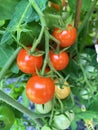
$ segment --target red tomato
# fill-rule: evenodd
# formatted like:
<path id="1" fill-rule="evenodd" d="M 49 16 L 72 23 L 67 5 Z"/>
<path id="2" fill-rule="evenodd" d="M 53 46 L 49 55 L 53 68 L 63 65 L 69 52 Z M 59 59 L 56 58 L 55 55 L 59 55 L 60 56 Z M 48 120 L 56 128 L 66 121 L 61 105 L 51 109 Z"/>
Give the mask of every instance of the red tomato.
<path id="1" fill-rule="evenodd" d="M 52 99 L 52 98 L 54 95 L 55 87 L 54 83 L 52 79 L 47 77 L 33 76 L 35 77 L 31 77 L 28 81 L 26 87 L 26 94 L 29 99 L 34 103 L 39 104 L 43 104 L 47 102 Z"/>
<path id="2" fill-rule="evenodd" d="M 61 0 L 62 6 L 63 7 L 60 7 L 60 5 L 56 3 L 49 1 L 50 7 L 51 7 L 57 10 L 58 12 L 60 9 L 61 8 L 61 9 L 66 5 L 66 1 L 65 0 Z"/>
<path id="3" fill-rule="evenodd" d="M 60 30 L 59 28 L 55 28 L 52 35 L 58 40 L 60 41 L 60 46 L 63 47 L 67 47 L 73 45 L 77 37 L 77 33 L 76 28 L 69 24 L 67 28 L 68 29 Z"/>
<path id="4" fill-rule="evenodd" d="M 41 68 L 43 61 L 43 60 L 42 56 L 35 56 L 28 54 L 28 53 L 25 49 L 21 49 L 17 57 L 17 64 L 20 70 L 25 73 L 30 74 L 35 73 L 36 72 L 36 68 L 39 70 Z"/>
<path id="5" fill-rule="evenodd" d="M 61 70 L 65 68 L 65 66 L 66 68 L 69 62 L 69 58 L 67 53 L 66 52 L 62 52 L 59 54 L 55 53 L 52 51 L 51 50 L 49 54 L 50 56 L 50 60 L 53 66 L 56 70 Z"/>

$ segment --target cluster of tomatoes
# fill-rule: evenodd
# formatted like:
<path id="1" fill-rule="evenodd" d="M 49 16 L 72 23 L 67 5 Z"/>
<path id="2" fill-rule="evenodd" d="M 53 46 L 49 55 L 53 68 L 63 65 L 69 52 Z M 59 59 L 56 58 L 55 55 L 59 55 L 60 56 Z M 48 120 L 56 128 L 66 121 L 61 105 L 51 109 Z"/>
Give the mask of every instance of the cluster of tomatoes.
<path id="1" fill-rule="evenodd" d="M 60 99 L 65 99 L 70 93 L 70 87 L 67 81 L 61 80 L 58 78 L 54 78 L 53 76 L 49 76 L 41 75 L 37 72 L 40 72 L 44 63 L 44 59 L 42 55 L 36 55 L 36 53 L 34 55 L 34 52 L 32 55 L 32 47 L 28 46 L 27 49 L 21 49 L 17 57 L 17 64 L 20 70 L 25 73 L 27 74 L 31 74 L 32 75 L 30 79 L 27 81 L 26 88 L 26 94 L 29 100 L 36 104 L 35 105 L 37 112 L 39 112 L 43 114 L 48 113 L 52 108 L 52 99 L 54 96 Z M 59 40 L 59 52 L 58 52 L 56 47 L 53 48 L 55 49 L 50 49 L 49 52 L 48 59 L 47 59 L 51 64 L 53 69 L 51 70 L 51 67 L 48 65 L 48 70 L 46 67 L 45 73 L 47 73 L 50 71 L 54 71 L 55 70 L 57 72 L 66 68 L 69 62 L 69 57 L 67 52 L 65 51 L 64 51 L 66 47 L 68 47 L 74 44 L 75 41 L 77 36 L 77 33 L 76 28 L 69 24 L 66 29 L 55 28 L 53 31 L 52 35 L 58 42 Z M 69 122 L 68 118 L 67 118 L 63 115 L 61 115 L 61 118 L 64 119 L 64 122 Z M 57 115 L 57 119 L 54 119 L 55 124 L 59 125 L 58 124 L 58 120 L 57 122 L 58 117 Z M 62 126 L 58 126 L 58 127 L 60 130 Z M 64 128 L 67 128 L 66 124 L 65 126 L 64 124 Z M 38 51 L 40 50 L 36 49 L 36 52 Z M 43 106 L 44 103 L 44 108 Z M 50 70 L 49 68 L 50 67 Z"/>
<path id="2" fill-rule="evenodd" d="M 46 77 L 35 74 L 36 72 L 36 70 L 40 71 L 44 60 L 42 55 L 37 55 L 31 54 L 31 47 L 27 47 L 27 49 L 21 49 L 17 57 L 17 64 L 20 70 L 25 73 L 27 74 L 31 74 L 33 75 L 28 81 L 26 85 L 26 94 L 29 99 L 34 103 L 39 104 L 43 104 L 49 101 L 53 98 L 55 92 L 57 93 L 58 97 L 61 97 L 62 99 L 63 94 L 60 94 L 60 87 L 59 82 L 56 78 L 56 81 L 49 77 Z M 57 39 L 60 43 L 60 45 L 58 45 L 62 48 L 65 48 L 72 45 L 75 41 L 77 36 L 77 32 L 75 28 L 71 25 L 69 24 L 66 29 L 55 28 L 52 34 L 56 40 Z M 68 65 L 69 61 L 69 57 L 67 53 L 68 52 L 63 51 L 59 51 L 59 53 L 53 50 L 50 50 L 49 53 L 49 58 L 51 63 L 53 67 L 56 71 L 63 70 Z M 68 83 L 64 82 L 63 87 L 61 88 L 66 89 L 62 91 L 67 91 L 64 93 L 68 92 L 67 96 L 69 95 L 70 87 L 66 87 Z"/>

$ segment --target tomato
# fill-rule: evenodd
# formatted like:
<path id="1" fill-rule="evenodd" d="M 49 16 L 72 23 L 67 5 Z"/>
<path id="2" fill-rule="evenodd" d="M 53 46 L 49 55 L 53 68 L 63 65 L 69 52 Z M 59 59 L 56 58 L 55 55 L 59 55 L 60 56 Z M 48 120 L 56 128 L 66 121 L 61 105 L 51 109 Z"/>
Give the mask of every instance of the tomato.
<path id="1" fill-rule="evenodd" d="M 67 66 L 69 62 L 69 57 L 67 53 L 66 52 L 62 52 L 58 54 L 52 51 L 50 51 L 49 56 L 50 56 L 50 60 L 53 66 L 56 70 L 63 70 L 66 66 L 67 68 Z"/>
<path id="2" fill-rule="evenodd" d="M 15 120 L 15 116 L 13 111 L 8 105 L 4 104 L 0 104 L 0 130 L 9 130 L 13 124 Z"/>
<path id="3" fill-rule="evenodd" d="M 74 113 L 71 109 L 70 111 L 66 111 L 65 114 L 70 120 L 71 121 L 75 120 L 74 119 Z"/>
<path id="4" fill-rule="evenodd" d="M 67 28 L 68 29 L 64 29 L 62 30 L 58 28 L 55 28 L 52 35 L 58 40 L 60 41 L 60 46 L 63 47 L 67 47 L 73 45 L 76 40 L 77 36 L 77 33 L 76 28 L 69 24 Z"/>
<path id="5" fill-rule="evenodd" d="M 60 10 L 60 6 L 57 4 L 52 2 L 48 3 L 51 5 L 49 6 L 59 11 Z"/>
<path id="6" fill-rule="evenodd" d="M 20 70 L 25 73 L 30 74 L 35 73 L 36 72 L 36 68 L 39 70 L 41 68 L 43 61 L 43 60 L 42 56 L 32 55 L 28 54 L 28 53 L 25 49 L 21 49 L 17 57 L 17 64 Z M 29 49 L 31 48 L 30 46 Z"/>
<path id="7" fill-rule="evenodd" d="M 57 10 L 58 12 L 60 9 L 60 8 L 62 9 L 63 8 L 66 4 L 65 0 L 61 0 L 62 6 L 62 8 L 61 8 L 60 5 L 56 3 L 52 2 L 49 2 L 50 6 L 51 7 Z"/>
<path id="8" fill-rule="evenodd" d="M 88 90 L 84 89 L 80 91 L 80 96 L 85 100 L 87 100 L 91 98 L 92 96 L 90 92 Z"/>
<path id="9" fill-rule="evenodd" d="M 69 118 L 64 114 L 55 114 L 53 120 L 53 127 L 54 125 L 57 129 L 62 130 L 64 130 L 68 128 L 71 124 L 71 122 Z"/>
<path id="10" fill-rule="evenodd" d="M 37 75 L 32 77 L 28 80 L 26 87 L 26 94 L 29 99 L 33 102 L 37 104 L 43 104 L 47 102 L 52 99 L 52 98 L 54 95 L 55 88 L 53 80 L 51 78 L 38 76 Z"/>
<path id="11" fill-rule="evenodd" d="M 69 96 L 70 92 L 71 92 L 69 84 L 65 81 L 64 83 L 61 83 L 57 80 L 53 81 L 55 82 L 55 92 L 57 97 L 61 99 L 64 99 Z"/>
<path id="12" fill-rule="evenodd" d="M 36 111 L 42 114 L 45 114 L 50 112 L 52 108 L 52 101 L 50 101 L 44 104 L 35 104 L 35 107 Z"/>

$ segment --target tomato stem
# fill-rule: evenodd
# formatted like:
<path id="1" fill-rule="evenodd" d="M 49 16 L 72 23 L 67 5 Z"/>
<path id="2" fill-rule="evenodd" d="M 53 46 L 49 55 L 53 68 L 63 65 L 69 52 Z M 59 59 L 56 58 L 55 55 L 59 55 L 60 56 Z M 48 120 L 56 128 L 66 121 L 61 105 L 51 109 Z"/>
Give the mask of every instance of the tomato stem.
<path id="1" fill-rule="evenodd" d="M 62 102 L 59 97 L 56 97 L 60 105 L 61 109 L 61 113 L 64 113 L 64 107 Z"/>
<path id="2" fill-rule="evenodd" d="M 54 111 L 55 98 L 55 95 L 53 98 L 53 99 L 52 111 L 51 112 L 49 122 L 50 127 L 52 122 L 53 121 Z"/>
<path id="3" fill-rule="evenodd" d="M 82 31 L 90 17 L 92 12 L 93 12 L 94 9 L 97 2 L 97 0 L 94 0 L 92 3 L 92 4 L 85 17 L 81 25 L 78 30 L 78 35 L 79 35 L 81 31 Z"/>
<path id="4" fill-rule="evenodd" d="M 25 49 L 28 53 L 29 55 L 30 52 L 28 48 L 29 47 L 27 47 L 18 41 L 16 37 L 13 35 L 12 36 L 12 37 L 20 47 Z"/>
<path id="5" fill-rule="evenodd" d="M 59 41 L 54 37 L 50 34 L 49 36 L 51 40 L 52 40 L 58 44 L 60 44 L 60 41 Z"/>
<path id="6" fill-rule="evenodd" d="M 38 39 L 33 42 L 33 47 L 32 45 L 31 52 L 33 53 L 37 47 L 41 40 L 44 32 L 44 26 L 42 26 L 40 33 L 38 37 Z"/>
<path id="7" fill-rule="evenodd" d="M 44 63 L 42 69 L 41 75 L 44 75 L 45 69 L 48 62 L 49 52 L 49 33 L 46 28 L 45 33 L 45 56 Z"/>
<path id="8" fill-rule="evenodd" d="M 64 79 L 61 74 L 57 71 L 55 69 L 51 63 L 51 61 L 49 61 L 49 66 L 52 71 L 62 79 L 64 80 Z"/>
<path id="9" fill-rule="evenodd" d="M 92 86 L 89 82 L 88 77 L 87 79 L 86 73 L 82 65 L 80 63 L 79 65 L 80 67 L 84 76 L 84 79 L 89 88 L 90 88 L 91 92 L 93 92 L 93 90 Z"/>
<path id="10" fill-rule="evenodd" d="M 33 44 L 31 51 L 32 52 L 34 52 L 41 40 L 44 33 L 45 27 L 46 27 L 46 23 L 43 12 L 42 12 L 36 3 L 35 0 L 29 0 L 29 1 L 35 10 L 38 14 L 39 15 L 42 28 L 39 35 L 37 39 Z"/>

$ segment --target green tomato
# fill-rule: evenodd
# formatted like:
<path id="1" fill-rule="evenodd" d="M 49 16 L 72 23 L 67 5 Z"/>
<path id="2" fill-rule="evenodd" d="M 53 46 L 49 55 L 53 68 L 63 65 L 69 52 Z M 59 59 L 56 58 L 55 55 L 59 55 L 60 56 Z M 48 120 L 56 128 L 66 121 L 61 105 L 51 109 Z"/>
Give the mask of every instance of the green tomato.
<path id="1" fill-rule="evenodd" d="M 81 90 L 80 93 L 81 97 L 85 100 L 87 100 L 91 98 L 91 97 L 90 93 L 86 90 Z"/>
<path id="2" fill-rule="evenodd" d="M 54 120 L 53 126 L 60 130 L 62 130 L 66 129 L 70 126 L 71 122 L 68 117 L 63 114 L 59 114 L 61 115 L 54 115 L 54 117 L 53 122 Z"/>
<path id="3" fill-rule="evenodd" d="M 74 118 L 74 113 L 71 109 L 71 111 L 66 111 L 65 114 L 69 119 L 71 122 Z"/>
<path id="4" fill-rule="evenodd" d="M 1 104 L 0 107 L 0 130 L 9 130 L 13 124 L 15 120 L 15 116 L 13 111 L 10 106 L 9 106 L 5 104 Z"/>
<path id="5" fill-rule="evenodd" d="M 36 111 L 42 114 L 45 114 L 50 112 L 52 108 L 52 101 L 50 101 L 44 104 L 35 104 L 35 107 Z"/>

